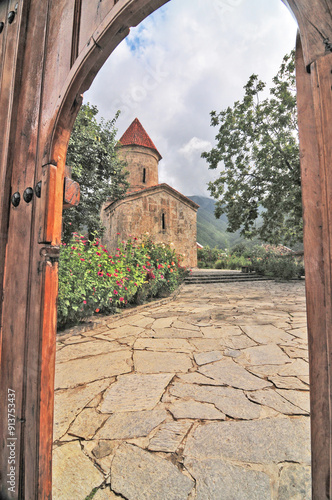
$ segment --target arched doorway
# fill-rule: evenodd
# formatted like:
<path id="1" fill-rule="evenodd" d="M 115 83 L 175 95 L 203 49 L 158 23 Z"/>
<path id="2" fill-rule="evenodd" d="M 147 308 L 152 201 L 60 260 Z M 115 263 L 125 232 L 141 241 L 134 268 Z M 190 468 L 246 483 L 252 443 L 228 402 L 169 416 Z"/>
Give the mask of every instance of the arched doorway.
<path id="1" fill-rule="evenodd" d="M 0 282 L 2 287 L 1 394 L 3 399 L 15 405 L 16 417 L 14 428 L 8 427 L 7 406 L 1 408 L 1 493 L 4 498 L 51 498 L 50 486 L 53 399 L 55 312 L 58 246 L 60 242 L 65 162 L 68 140 L 80 103 L 80 94 L 88 88 L 97 72 L 111 52 L 127 34 L 130 26 L 134 26 L 163 4 L 166 0 L 111 0 L 102 3 L 96 0 L 48 1 L 41 4 L 36 0 L 16 2 L 8 0 L 0 5 L 1 103 L 0 128 L 2 132 L 0 174 L 2 190 L 0 229 Z M 330 118 L 332 111 L 331 83 L 332 53 L 331 9 L 326 0 L 290 0 L 286 2 L 298 20 L 301 36 L 297 52 L 300 130 L 302 153 L 308 312 L 312 399 L 312 426 L 314 498 L 330 498 L 330 481 L 331 441 L 329 336 L 331 329 L 331 279 L 330 204 L 331 180 L 328 164 L 332 155 Z M 15 489 L 11 497 L 5 479 L 8 472 L 7 438 L 15 438 Z M 35 191 L 31 200 L 26 196 L 30 188 Z M 35 188 L 39 184 L 42 188 L 39 196 Z"/>

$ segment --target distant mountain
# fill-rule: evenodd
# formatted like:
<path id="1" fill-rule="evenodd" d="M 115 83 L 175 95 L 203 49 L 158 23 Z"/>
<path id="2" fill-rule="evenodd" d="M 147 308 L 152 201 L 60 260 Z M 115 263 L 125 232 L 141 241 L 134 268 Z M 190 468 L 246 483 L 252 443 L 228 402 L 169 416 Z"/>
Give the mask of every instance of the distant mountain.
<path id="1" fill-rule="evenodd" d="M 230 233 L 226 231 L 228 223 L 227 221 L 227 217 L 224 213 L 219 219 L 216 219 L 214 213 L 215 205 L 215 201 L 209 198 L 200 196 L 189 196 L 189 198 L 200 206 L 197 213 L 197 241 L 202 245 L 212 248 L 216 247 L 222 249 L 229 248 L 242 241 L 245 239 L 240 234 L 240 230 L 234 233 Z"/>

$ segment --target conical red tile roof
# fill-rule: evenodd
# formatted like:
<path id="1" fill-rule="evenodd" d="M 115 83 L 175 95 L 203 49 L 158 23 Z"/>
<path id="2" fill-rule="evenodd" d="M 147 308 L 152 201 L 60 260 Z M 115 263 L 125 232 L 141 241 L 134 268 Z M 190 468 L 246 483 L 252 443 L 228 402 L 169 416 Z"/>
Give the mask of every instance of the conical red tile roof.
<path id="1" fill-rule="evenodd" d="M 162 158 L 159 152 L 149 136 L 138 119 L 136 117 L 135 119 L 122 136 L 119 142 L 124 146 L 128 146 L 133 145 L 145 147 L 152 149 L 157 152 L 160 161 L 161 157 Z"/>

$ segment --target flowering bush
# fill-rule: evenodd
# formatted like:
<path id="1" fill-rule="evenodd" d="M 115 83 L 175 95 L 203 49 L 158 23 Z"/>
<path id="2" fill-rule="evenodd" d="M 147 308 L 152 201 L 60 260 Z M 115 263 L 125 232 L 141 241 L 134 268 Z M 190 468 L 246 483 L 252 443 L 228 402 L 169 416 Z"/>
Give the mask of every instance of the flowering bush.
<path id="1" fill-rule="evenodd" d="M 60 327 L 78 322 L 81 319 L 95 313 L 113 313 L 118 309 L 132 303 L 140 303 L 149 298 L 159 296 L 164 293 L 172 291 L 178 286 L 185 272 L 181 266 L 175 252 L 165 245 L 157 245 L 148 240 L 139 243 L 135 239 L 120 243 L 115 253 L 110 254 L 97 237 L 92 241 L 88 241 L 84 236 L 74 233 L 72 241 L 68 244 L 63 243 L 61 247 L 59 268 L 58 323 Z"/>

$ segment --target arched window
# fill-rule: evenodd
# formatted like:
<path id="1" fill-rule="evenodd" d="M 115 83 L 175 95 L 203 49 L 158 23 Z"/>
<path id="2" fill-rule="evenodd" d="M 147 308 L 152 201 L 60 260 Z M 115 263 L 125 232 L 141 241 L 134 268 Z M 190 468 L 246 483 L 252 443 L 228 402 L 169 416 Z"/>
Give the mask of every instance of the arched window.
<path id="1" fill-rule="evenodd" d="M 142 178 L 143 183 L 146 183 L 146 168 L 143 168 L 143 180 Z"/>
<path id="2" fill-rule="evenodd" d="M 162 213 L 162 230 L 165 231 L 166 229 L 165 213 Z"/>

